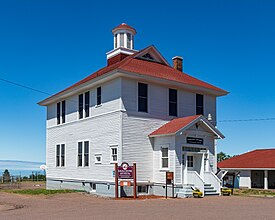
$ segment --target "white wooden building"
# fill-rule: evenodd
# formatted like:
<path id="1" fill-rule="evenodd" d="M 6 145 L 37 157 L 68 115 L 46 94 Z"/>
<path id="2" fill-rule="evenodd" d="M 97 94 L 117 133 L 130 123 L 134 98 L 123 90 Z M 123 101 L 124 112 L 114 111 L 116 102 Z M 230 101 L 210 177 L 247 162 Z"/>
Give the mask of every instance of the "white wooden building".
<path id="1" fill-rule="evenodd" d="M 217 170 L 216 157 L 216 139 L 225 137 L 216 129 L 216 98 L 227 94 L 226 91 L 190 76 L 182 71 L 182 57 L 174 57 L 172 67 L 153 45 L 138 51 L 133 48 L 136 30 L 128 25 L 123 23 L 112 30 L 114 37 L 114 49 L 107 53 L 107 65 L 101 69 L 66 89 L 38 103 L 47 107 L 47 139 L 46 148 L 47 178 L 47 188 L 51 189 L 60 188 L 82 189 L 102 195 L 114 196 L 114 163 L 121 163 L 125 161 L 129 163 L 137 162 L 138 193 L 164 195 L 165 171 L 174 172 L 177 196 L 189 196 L 191 184 L 206 193 L 218 193 L 220 188 L 220 182 L 215 174 Z M 121 192 L 129 194 L 126 188 L 121 188 Z"/>
<path id="2" fill-rule="evenodd" d="M 224 180 L 224 186 L 230 187 L 241 188 L 248 188 L 271 189 L 275 189 L 275 149 L 260 149 L 258 150 L 254 150 L 225 160 L 218 163 L 219 171 L 220 169 L 219 176 Z"/>

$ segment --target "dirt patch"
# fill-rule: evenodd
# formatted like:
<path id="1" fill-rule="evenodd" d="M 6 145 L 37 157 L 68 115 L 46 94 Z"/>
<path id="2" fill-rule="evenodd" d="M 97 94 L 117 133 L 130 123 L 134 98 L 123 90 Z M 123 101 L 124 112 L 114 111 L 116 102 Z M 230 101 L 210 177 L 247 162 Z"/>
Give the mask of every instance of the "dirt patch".
<path id="1" fill-rule="evenodd" d="M 13 210 L 23 208 L 24 206 L 23 205 L 19 205 L 7 204 L 0 204 L 0 212 L 5 211 Z"/>

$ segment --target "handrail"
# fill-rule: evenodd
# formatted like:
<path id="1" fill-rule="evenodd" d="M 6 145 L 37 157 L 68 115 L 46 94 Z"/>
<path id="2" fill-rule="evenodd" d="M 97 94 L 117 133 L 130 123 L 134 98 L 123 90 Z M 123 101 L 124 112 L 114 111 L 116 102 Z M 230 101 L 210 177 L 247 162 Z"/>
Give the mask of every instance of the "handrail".
<path id="1" fill-rule="evenodd" d="M 205 172 L 205 173 L 204 177 L 206 182 L 211 184 L 218 193 L 220 193 L 221 188 L 221 184 L 222 182 L 214 173 L 210 171 L 211 172 Z"/>
<path id="2" fill-rule="evenodd" d="M 188 176 L 188 183 L 193 184 L 194 184 L 194 186 L 200 190 L 204 195 L 204 182 L 200 175 L 195 171 L 189 171 L 187 172 Z"/>

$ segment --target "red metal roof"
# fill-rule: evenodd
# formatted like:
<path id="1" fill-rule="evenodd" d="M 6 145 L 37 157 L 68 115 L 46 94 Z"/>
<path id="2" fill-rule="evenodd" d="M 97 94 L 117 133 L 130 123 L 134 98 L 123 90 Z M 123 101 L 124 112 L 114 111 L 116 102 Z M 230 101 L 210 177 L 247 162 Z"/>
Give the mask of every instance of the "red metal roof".
<path id="1" fill-rule="evenodd" d="M 118 62 L 111 65 L 105 67 L 99 70 L 80 81 L 67 88 L 56 94 L 42 101 L 43 102 L 49 99 L 57 96 L 64 92 L 76 87 L 91 80 L 95 78 L 103 75 L 117 69 L 138 74 L 152 77 L 162 79 L 164 79 L 190 85 L 196 86 L 213 90 L 223 93 L 225 96 L 228 92 L 212 85 L 195 78 L 183 72 L 177 70 L 170 66 L 159 63 L 148 61 L 133 57 L 137 54 L 132 54 L 134 55 L 129 56 Z"/>
<path id="2" fill-rule="evenodd" d="M 127 29 L 133 31 L 134 33 L 135 34 L 136 34 L 136 30 L 132 27 L 129 25 L 125 23 L 123 23 L 119 25 L 112 30 L 112 34 L 113 33 L 118 30 L 123 30 Z"/>
<path id="3" fill-rule="evenodd" d="M 256 150 L 236 156 L 218 163 L 218 167 L 221 168 L 227 168 L 231 169 L 238 168 L 243 168 L 247 169 L 252 168 L 250 169 L 257 168 L 275 168 L 275 149 L 259 149 L 261 150 Z"/>
<path id="4" fill-rule="evenodd" d="M 186 126 L 201 116 L 202 115 L 193 115 L 195 116 L 191 116 L 180 118 L 178 118 L 174 119 L 167 123 L 162 126 L 150 134 L 149 136 L 160 135 L 170 134 L 174 134 L 178 131 Z"/>

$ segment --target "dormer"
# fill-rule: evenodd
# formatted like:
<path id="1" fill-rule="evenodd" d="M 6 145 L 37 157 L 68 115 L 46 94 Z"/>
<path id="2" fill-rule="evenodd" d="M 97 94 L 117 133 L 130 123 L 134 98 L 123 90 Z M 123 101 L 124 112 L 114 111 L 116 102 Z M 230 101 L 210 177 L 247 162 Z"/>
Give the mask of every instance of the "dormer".
<path id="1" fill-rule="evenodd" d="M 114 49 L 111 51 L 107 53 L 108 66 L 109 65 L 111 65 L 119 61 L 120 61 L 126 57 L 135 53 L 139 51 L 134 50 L 134 37 L 136 33 L 136 30 L 132 27 L 124 23 L 123 23 L 113 29 L 112 31 L 114 39 Z"/>

